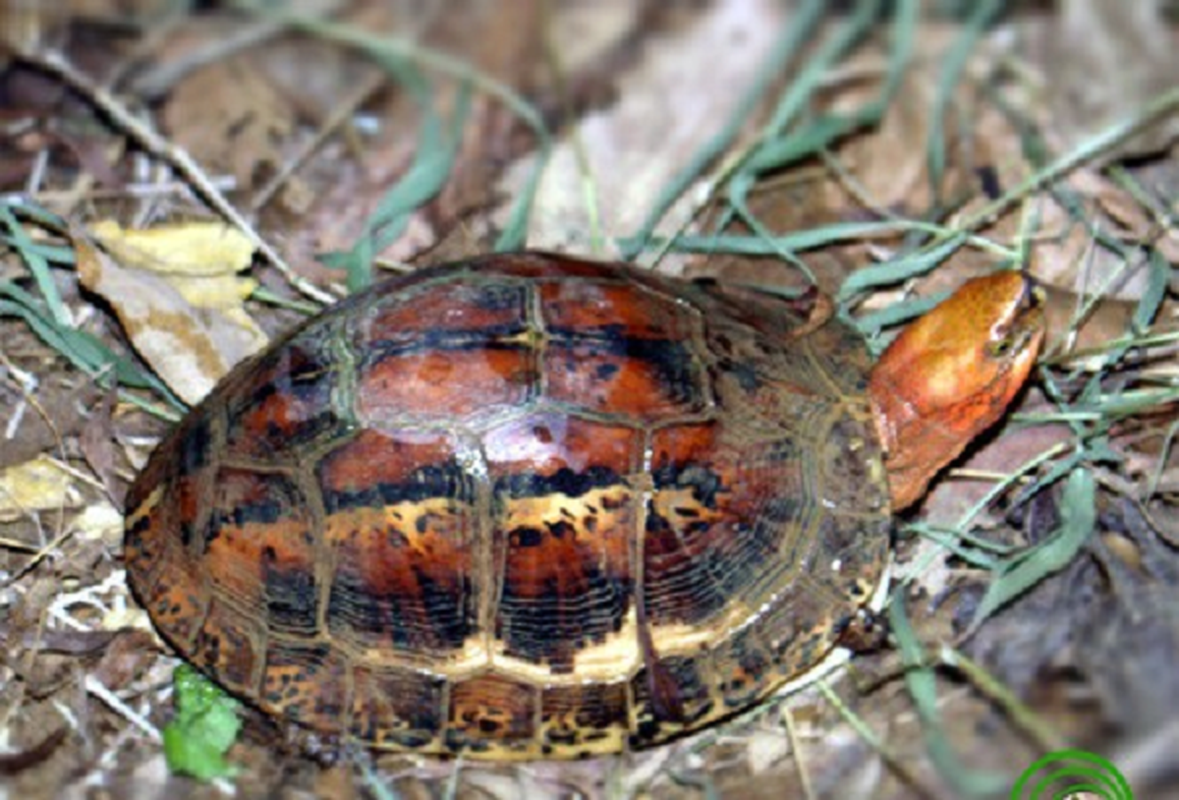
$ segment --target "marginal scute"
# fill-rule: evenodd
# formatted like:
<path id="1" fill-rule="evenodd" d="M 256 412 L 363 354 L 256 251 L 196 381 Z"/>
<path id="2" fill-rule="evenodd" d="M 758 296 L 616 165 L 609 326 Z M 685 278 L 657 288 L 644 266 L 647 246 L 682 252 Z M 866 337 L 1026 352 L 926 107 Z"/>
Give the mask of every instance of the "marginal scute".
<path id="1" fill-rule="evenodd" d="M 336 305 L 235 370 L 156 450 L 128 495 L 126 562 L 129 582 L 164 637 L 192 662 L 236 694 L 295 726 L 383 750 L 503 759 L 588 757 L 663 742 L 741 711 L 820 662 L 881 577 L 889 544 L 888 488 L 863 393 L 868 357 L 852 330 L 817 314 L 814 302 L 750 301 L 634 268 L 541 254 L 496 255 L 397 277 Z"/>
<path id="2" fill-rule="evenodd" d="M 707 671 L 707 659 L 682 656 L 672 656 L 658 660 L 656 668 L 661 674 L 660 678 L 653 678 L 651 668 L 646 666 L 631 679 L 631 688 L 636 710 L 637 725 L 631 741 L 636 746 L 665 739 L 681 731 L 693 728 L 700 719 L 710 716 L 716 711 L 712 689 L 715 685 L 711 675 Z M 669 697 L 656 697 L 656 692 L 667 693 Z M 656 686 L 656 680 L 663 680 L 664 686 Z"/>
<path id="3" fill-rule="evenodd" d="M 337 729 L 346 723 L 351 686 L 351 679 L 345 659 L 339 651 L 321 642 L 272 639 L 268 644 L 260 698 L 278 714 L 314 729 L 323 730 Z"/>
<path id="4" fill-rule="evenodd" d="M 399 667 L 359 667 L 355 670 L 350 733 L 356 738 L 381 745 L 388 744 L 407 749 L 420 749 L 434 742 L 445 723 L 445 677 Z"/>
<path id="5" fill-rule="evenodd" d="M 169 539 L 161 549 L 156 567 L 156 579 L 152 583 L 141 586 L 139 592 L 141 600 L 159 630 L 183 652 L 189 652 L 192 640 L 203 623 L 212 599 L 211 587 L 203 564 L 192 558 L 191 554 L 182 549 L 178 539 Z"/>
<path id="6" fill-rule="evenodd" d="M 590 748 L 605 747 L 616 751 L 630 729 L 630 699 L 628 686 L 623 680 L 612 683 L 545 687 L 541 696 L 541 732 L 545 746 L 556 749 L 582 745 Z"/>
<path id="7" fill-rule="evenodd" d="M 448 722 L 448 739 L 453 747 L 461 744 L 477 746 L 482 743 L 502 740 L 510 743 L 534 741 L 537 731 L 537 711 L 539 703 L 539 690 L 530 684 L 491 674 L 456 682 L 451 689 Z"/>
<path id="8" fill-rule="evenodd" d="M 763 692 L 772 672 L 772 660 L 766 648 L 761 641 L 761 628 L 756 625 L 746 625 L 726 641 L 713 648 L 709 655 L 712 668 L 717 676 L 717 690 L 727 708 L 743 708 L 755 701 Z"/>
<path id="9" fill-rule="evenodd" d="M 252 694 L 256 692 L 263 661 L 266 629 L 256 615 L 247 614 L 215 597 L 199 632 L 190 657 L 194 663 L 217 674 L 221 683 L 232 692 Z"/>

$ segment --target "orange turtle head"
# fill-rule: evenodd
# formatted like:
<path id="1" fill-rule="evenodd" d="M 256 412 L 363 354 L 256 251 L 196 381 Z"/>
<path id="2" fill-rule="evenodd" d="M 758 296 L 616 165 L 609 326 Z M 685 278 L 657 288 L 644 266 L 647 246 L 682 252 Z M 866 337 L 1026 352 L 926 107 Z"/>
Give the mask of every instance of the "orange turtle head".
<path id="1" fill-rule="evenodd" d="M 1045 329 L 1042 292 L 1025 274 L 1009 271 L 972 279 L 941 304 L 909 326 L 890 345 L 872 371 L 868 387 L 876 424 L 886 451 L 886 462 L 894 509 L 904 508 L 920 498 L 934 475 L 961 452 L 970 441 L 999 418 L 1027 378 L 1040 349 Z"/>

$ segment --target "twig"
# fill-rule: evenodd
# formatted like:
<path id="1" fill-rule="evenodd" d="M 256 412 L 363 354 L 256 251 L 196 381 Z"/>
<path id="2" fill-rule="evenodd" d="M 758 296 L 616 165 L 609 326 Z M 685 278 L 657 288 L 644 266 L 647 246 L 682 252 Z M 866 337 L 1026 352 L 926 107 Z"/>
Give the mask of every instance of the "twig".
<path id="1" fill-rule="evenodd" d="M 288 159 L 270 181 L 257 192 L 250 205 L 252 211 L 256 212 L 263 208 L 274 195 L 311 155 L 315 153 L 340 125 L 349 119 L 355 112 L 386 80 L 385 73 L 371 73 L 353 92 L 335 107 L 314 136 L 301 147 L 298 152 Z"/>
<path id="2" fill-rule="evenodd" d="M 225 219 L 244 233 L 270 263 L 295 287 L 305 295 L 325 304 L 333 303 L 336 298 L 297 275 L 271 245 L 267 243 L 212 183 L 201 168 L 186 151 L 170 142 L 130 112 L 107 90 L 78 70 L 56 51 L 40 52 L 21 52 L 20 57 L 56 76 L 87 99 L 150 154 L 165 161 L 190 183 L 195 192 Z"/>

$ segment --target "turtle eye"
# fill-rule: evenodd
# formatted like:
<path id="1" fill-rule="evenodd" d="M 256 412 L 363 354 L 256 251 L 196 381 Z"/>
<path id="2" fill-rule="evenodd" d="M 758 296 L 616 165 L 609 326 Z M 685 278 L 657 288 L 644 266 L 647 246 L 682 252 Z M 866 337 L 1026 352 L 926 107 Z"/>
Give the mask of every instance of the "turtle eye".
<path id="1" fill-rule="evenodd" d="M 988 346 L 988 354 L 994 358 L 1003 358 L 1009 355 L 1016 346 L 1015 337 L 1011 336 L 1006 336 L 1001 339 L 991 342 Z"/>

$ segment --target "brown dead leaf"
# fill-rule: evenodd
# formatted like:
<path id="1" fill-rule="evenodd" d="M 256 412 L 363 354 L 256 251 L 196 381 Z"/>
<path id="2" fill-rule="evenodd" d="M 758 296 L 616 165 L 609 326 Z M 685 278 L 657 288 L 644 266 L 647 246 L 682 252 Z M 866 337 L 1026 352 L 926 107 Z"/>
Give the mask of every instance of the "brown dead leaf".
<path id="1" fill-rule="evenodd" d="M 115 633 L 103 631 L 102 633 L 112 637 L 112 641 L 103 649 L 101 658 L 91 674 L 105 686 L 115 690 L 121 689 L 142 672 L 157 656 L 153 635 L 146 631 L 131 629 L 124 629 Z"/>
<path id="2" fill-rule="evenodd" d="M 107 221 L 92 228 L 105 250 L 92 245 L 84 231 L 73 231 L 79 276 L 84 286 L 108 299 L 136 348 L 175 393 L 190 404 L 198 402 L 234 364 L 265 346 L 266 336 L 240 305 L 253 289 L 256 282 L 235 275 L 249 266 L 252 249 L 241 235 L 223 225 L 202 223 L 163 227 L 147 231 L 126 231 Z"/>
<path id="3" fill-rule="evenodd" d="M 99 403 L 92 408 L 88 423 L 84 426 L 79 439 L 80 449 L 90 467 L 103 483 L 109 497 L 120 505 L 122 504 L 122 487 L 125 483 L 117 478 L 115 471 L 117 457 L 113 433 L 112 415 L 117 399 L 117 387 L 113 382 L 108 390 L 101 393 Z"/>
<path id="4" fill-rule="evenodd" d="M 1045 308 L 1048 331 L 1048 343 L 1067 341 L 1069 350 L 1086 350 L 1099 347 L 1124 335 L 1129 329 L 1135 306 L 1134 302 L 1108 297 L 1101 297 L 1094 306 L 1092 312 L 1082 321 L 1076 332 L 1072 332 L 1073 321 L 1082 303 L 1076 293 L 1051 287 L 1045 287 L 1047 295 Z"/>
<path id="5" fill-rule="evenodd" d="M 58 453 L 62 442 L 79 433 L 88 424 L 83 410 L 90 407 L 101 388 L 94 381 L 79 381 L 76 372 L 62 363 L 55 369 L 46 365 L 39 371 L 36 392 L 19 391 L 16 387 L 0 383 L 0 426 L 7 434 L 0 437 L 0 469 L 24 462 L 51 449 Z M 0 338 L 10 353 L 22 338 L 21 331 L 0 325 Z"/>
<path id="6" fill-rule="evenodd" d="M 241 189 L 252 188 L 262 166 L 275 172 L 282 163 L 280 148 L 294 128 L 293 109 L 248 59 L 234 58 L 212 64 L 191 74 L 178 84 L 163 111 L 163 120 L 176 142 L 187 150 L 209 171 L 227 171 L 234 175 Z"/>
<path id="7" fill-rule="evenodd" d="M 1012 185 L 1026 176 L 1019 172 L 1021 147 L 1019 133 L 1005 114 L 982 93 L 969 74 L 963 76 L 943 114 L 940 131 L 935 131 L 933 114 L 948 58 L 960 35 L 960 29 L 950 24 L 926 23 L 915 43 L 916 51 L 899 89 L 876 128 L 850 138 L 838 149 L 839 160 L 871 208 L 916 214 L 934 205 L 978 193 L 979 170 L 990 169 L 1000 187 Z M 886 54 L 879 49 L 864 49 L 836 73 L 827 92 L 832 110 L 845 113 L 860 109 L 879 97 L 886 68 Z M 939 186 L 934 187 L 930 171 L 929 142 L 938 135 L 945 146 L 945 166 Z M 987 72 L 991 58 L 981 48 L 972 62 L 974 72 Z M 847 204 L 846 187 L 840 187 L 840 201 L 832 201 L 832 205 Z"/>
<path id="8" fill-rule="evenodd" d="M 1031 273 L 1047 284 L 1071 291 L 1083 291 L 1094 286 L 1107 286 L 1111 275 L 1124 269 L 1123 259 L 1108 248 L 1094 247 L 1093 238 L 1088 229 L 1071 218 L 1070 212 L 1052 199 L 1042 198 L 1036 201 L 1035 209 L 1039 222 L 1039 230 L 1029 252 Z M 1135 296 L 1135 287 L 1113 287 L 1113 293 L 1122 296 Z M 1070 183 L 1086 180 L 1078 174 L 1070 177 Z M 1017 219 L 1011 214 L 1006 217 L 1014 223 Z"/>
<path id="9" fill-rule="evenodd" d="M 954 467 L 936 483 L 922 505 L 924 519 L 934 525 L 952 525 L 994 488 L 996 481 L 975 476 L 983 475 L 1002 476 L 1055 447 L 1066 445 L 1071 441 L 1072 433 L 1066 425 L 1051 424 L 1015 430 L 986 441 L 973 452 L 965 462 Z"/>

